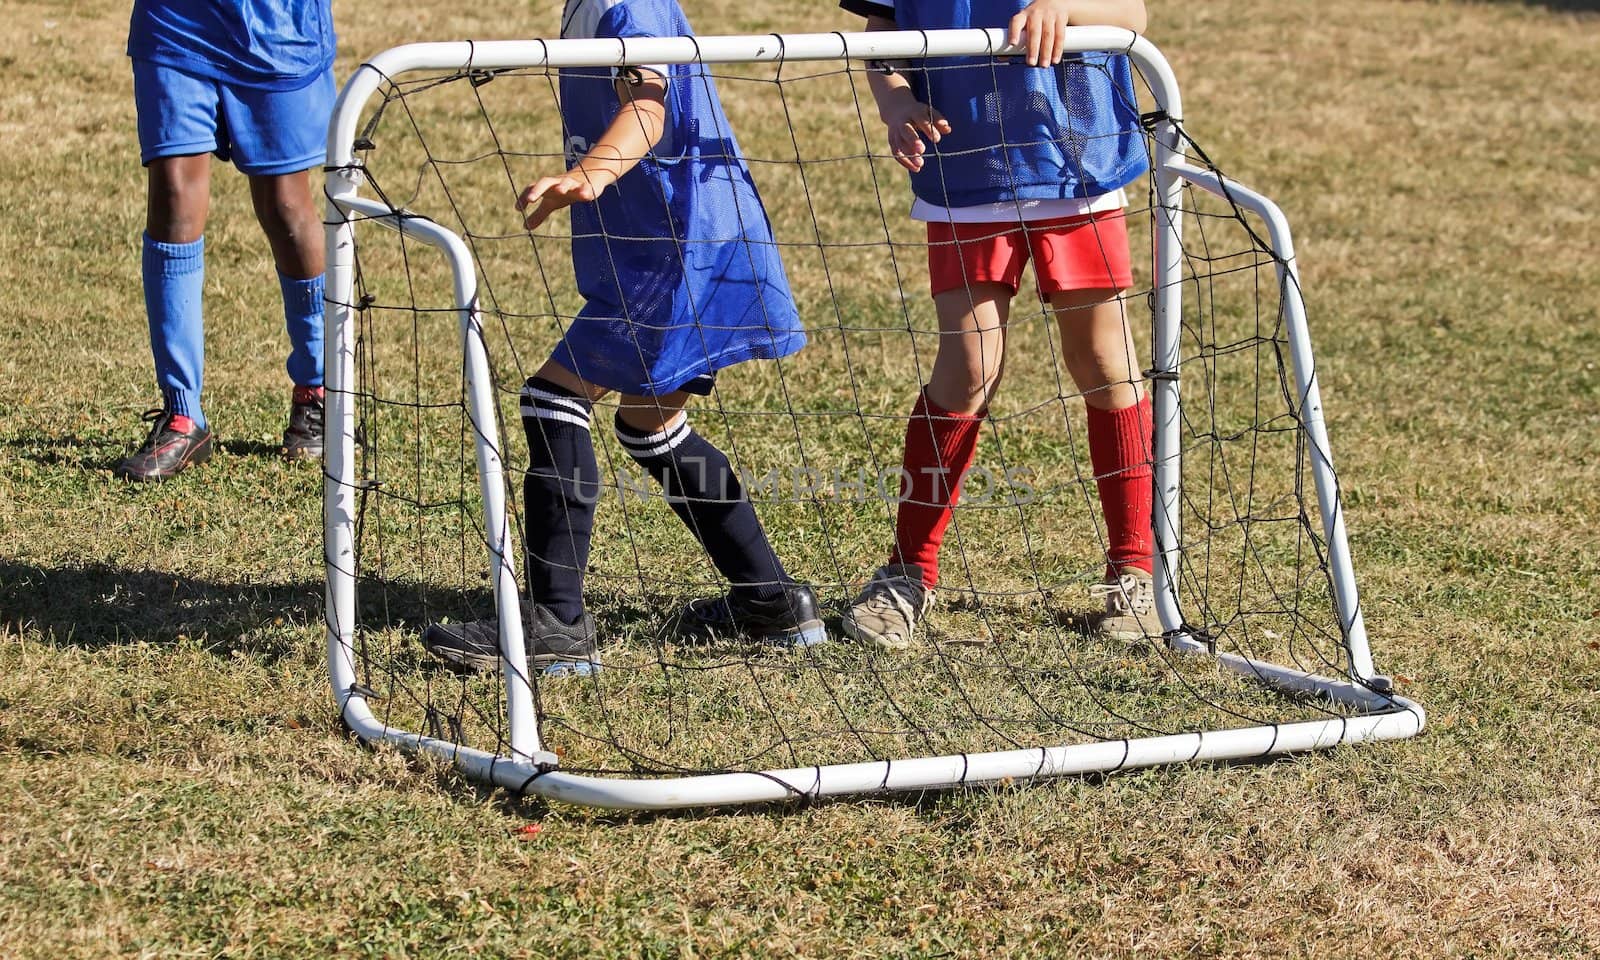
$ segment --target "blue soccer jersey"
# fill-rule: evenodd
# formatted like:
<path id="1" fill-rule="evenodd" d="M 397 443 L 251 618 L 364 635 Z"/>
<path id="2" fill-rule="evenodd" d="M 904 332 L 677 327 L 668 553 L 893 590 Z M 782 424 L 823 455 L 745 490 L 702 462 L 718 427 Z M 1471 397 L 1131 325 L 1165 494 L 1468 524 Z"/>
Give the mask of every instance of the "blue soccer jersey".
<path id="1" fill-rule="evenodd" d="M 588 382 L 627 393 L 652 395 L 670 392 L 740 361 L 786 357 L 803 347 L 805 338 L 766 214 L 723 110 L 714 82 L 702 64 L 649 67 L 668 79 L 664 133 L 651 153 L 593 202 L 571 206 L 572 257 L 579 290 L 585 302 L 553 357 Z M 568 0 L 562 21 L 562 37 L 619 38 L 691 35 L 691 27 L 675 0 Z M 597 141 L 621 109 L 611 68 L 562 69 L 560 99 L 570 167 Z"/>
<path id="2" fill-rule="evenodd" d="M 331 66 L 335 52 L 335 38 L 330 0 L 135 0 L 130 25 L 127 55 L 232 85 L 268 90 L 293 90 L 314 81 Z"/>
<path id="3" fill-rule="evenodd" d="M 1001 202 L 1095 197 L 1128 185 L 1147 172 L 1148 160 L 1128 58 L 1121 54 L 1093 53 L 1067 57 L 1057 68 L 1040 68 L 983 57 L 936 58 L 913 62 L 906 72 L 917 96 L 945 116 L 953 130 L 928 148 L 923 169 L 910 177 L 916 197 L 940 207 L 964 207 Z M 893 19 L 899 29 L 1001 28 L 1028 5 L 1028 0 L 841 0 L 845 10 Z"/>

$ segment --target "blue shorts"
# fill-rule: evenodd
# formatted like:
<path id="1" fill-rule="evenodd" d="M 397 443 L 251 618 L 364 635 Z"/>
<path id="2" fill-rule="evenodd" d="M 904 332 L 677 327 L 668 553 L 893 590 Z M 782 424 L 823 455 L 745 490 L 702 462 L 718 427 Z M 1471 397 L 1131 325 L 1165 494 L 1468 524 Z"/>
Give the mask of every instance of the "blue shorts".
<path id="1" fill-rule="evenodd" d="M 150 60 L 132 60 L 141 164 L 163 157 L 211 153 L 249 175 L 271 176 L 294 173 L 324 164 L 328 123 L 337 92 L 331 68 L 296 90 L 263 90 L 202 78 Z"/>

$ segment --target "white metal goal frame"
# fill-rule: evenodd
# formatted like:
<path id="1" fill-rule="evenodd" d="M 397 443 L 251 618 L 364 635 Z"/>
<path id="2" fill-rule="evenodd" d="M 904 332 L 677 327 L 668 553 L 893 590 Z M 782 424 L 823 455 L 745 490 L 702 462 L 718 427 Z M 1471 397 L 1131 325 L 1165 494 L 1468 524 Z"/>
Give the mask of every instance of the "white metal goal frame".
<path id="1" fill-rule="evenodd" d="M 327 653 L 331 690 L 344 723 L 362 740 L 441 756 L 474 780 L 573 803 L 618 809 L 657 809 L 725 805 L 1028 780 L 1185 762 L 1254 758 L 1416 735 L 1426 720 L 1419 704 L 1393 693 L 1388 679 L 1375 672 L 1363 621 L 1328 440 L 1289 224 L 1271 199 L 1186 159 L 1180 127 L 1183 104 L 1167 59 L 1147 39 L 1114 27 L 1078 27 L 1068 30 L 1068 52 L 1114 51 L 1129 54 L 1153 97 L 1155 208 L 1151 390 L 1153 398 L 1157 609 L 1170 649 L 1214 657 L 1225 668 L 1283 690 L 1318 695 L 1352 711 L 1345 716 L 1076 744 L 784 769 L 645 779 L 566 774 L 542 743 L 526 663 L 492 384 L 479 313 L 475 262 L 463 239 L 428 218 L 358 194 L 363 180 L 355 153 L 362 110 L 374 94 L 407 72 L 706 63 L 906 59 L 1015 53 L 999 30 L 973 30 L 656 38 L 632 40 L 551 40 L 417 43 L 390 49 L 364 63 L 344 86 L 332 115 L 327 156 L 327 411 L 324 497 Z M 373 713 L 356 671 L 357 589 L 357 479 L 355 246 L 357 223 L 378 224 L 438 249 L 451 267 L 459 316 L 467 412 L 476 440 L 476 458 L 496 609 L 499 614 L 506 709 L 503 755 L 388 726 Z M 1183 196 L 1186 183 L 1260 216 L 1276 261 L 1284 328 L 1325 538 L 1334 605 L 1347 655 L 1347 676 L 1334 678 L 1214 649 L 1183 617 L 1175 576 L 1181 544 L 1180 360 Z"/>

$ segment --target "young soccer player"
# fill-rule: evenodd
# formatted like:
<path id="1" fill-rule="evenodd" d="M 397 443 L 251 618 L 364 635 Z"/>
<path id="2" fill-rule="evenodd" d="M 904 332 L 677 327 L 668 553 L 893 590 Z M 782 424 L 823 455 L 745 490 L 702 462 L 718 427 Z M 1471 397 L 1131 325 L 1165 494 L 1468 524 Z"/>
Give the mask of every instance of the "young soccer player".
<path id="1" fill-rule="evenodd" d="M 521 409 L 531 457 L 524 488 L 530 608 L 525 615 L 529 667 L 549 674 L 595 663 L 595 629 L 581 595 L 600 478 L 590 433 L 593 404 L 610 392 L 621 394 L 614 429 L 625 451 L 660 484 L 671 507 L 694 534 L 732 589 L 722 597 L 692 602 L 684 614 L 688 622 L 783 645 L 808 645 L 825 638 L 813 591 L 789 578 L 768 540 L 728 458 L 690 425 L 684 410 L 693 396 L 709 394 L 718 371 L 747 360 L 783 358 L 797 352 L 806 341 L 763 206 L 729 126 L 709 71 L 696 65 L 561 70 L 560 103 L 567 139 L 569 169 L 530 184 L 516 202 L 531 230 L 562 208 L 571 207 L 572 258 L 584 304 L 549 359 L 523 387 Z M 562 21 L 563 38 L 627 38 L 690 35 L 692 30 L 676 0 L 567 0 Z M 461 668 L 486 671 L 498 664 L 497 621 L 429 626 L 421 642 L 436 657 Z"/>
<path id="2" fill-rule="evenodd" d="M 203 373 L 203 233 L 208 214 L 211 155 L 230 161 L 248 177 L 255 213 L 271 247 L 278 274 L 290 346 L 287 369 L 294 386 L 282 453 L 290 459 L 319 458 L 323 448 L 322 350 L 324 245 L 320 214 L 311 192 L 310 169 L 324 162 L 327 124 L 336 92 L 332 74 L 335 41 L 329 0 L 134 0 L 127 51 L 132 60 L 141 159 L 147 170 L 147 222 L 143 239 L 142 272 L 152 352 L 163 405 L 146 416 L 154 422 L 142 447 L 114 467 L 116 475 L 131 481 L 161 481 L 211 457 L 213 437 L 201 405 Z"/>
<path id="3" fill-rule="evenodd" d="M 1031 258 L 1040 291 L 1058 323 L 1064 363 L 1086 401 L 1090 452 L 1108 535 L 1102 628 L 1110 638 L 1134 639 L 1160 631 L 1153 613 L 1151 505 L 1151 418 L 1120 293 L 1131 285 L 1123 189 L 1148 169 L 1127 57 L 1099 54 L 1063 59 L 1064 30 L 1070 23 L 1145 28 L 1143 0 L 841 0 L 844 9 L 868 16 L 868 30 L 1008 27 L 1009 42 L 1025 44 L 1023 62 L 993 62 L 987 58 L 951 58 L 873 74 L 870 83 L 893 155 L 911 174 L 914 218 L 928 223 L 930 282 L 941 334 L 932 370 L 908 422 L 895 544 L 889 558 L 843 616 L 843 630 L 855 639 L 890 647 L 906 646 L 931 606 L 939 575 L 939 550 L 1001 376 L 1010 306 Z"/>

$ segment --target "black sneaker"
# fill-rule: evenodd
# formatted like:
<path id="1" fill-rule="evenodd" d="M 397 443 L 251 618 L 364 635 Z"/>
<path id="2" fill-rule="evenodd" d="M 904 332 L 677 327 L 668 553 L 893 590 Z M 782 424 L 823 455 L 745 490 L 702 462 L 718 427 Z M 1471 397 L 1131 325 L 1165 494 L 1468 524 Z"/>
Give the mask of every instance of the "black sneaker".
<path id="1" fill-rule="evenodd" d="M 171 478 L 192 465 L 206 462 L 212 454 L 212 433 L 186 417 L 178 418 L 169 411 L 154 408 L 143 415 L 143 420 L 153 424 L 144 444 L 138 451 L 118 462 L 113 469 L 114 475 L 125 480 L 137 482 L 160 482 Z"/>
<path id="2" fill-rule="evenodd" d="M 586 612 L 577 624 L 565 625 L 543 605 L 533 603 L 531 616 L 524 621 L 524 638 L 529 670 L 547 675 L 571 674 L 586 675 L 601 668 L 596 656 L 595 623 Z M 498 619 L 490 618 L 466 623 L 430 624 L 422 634 L 421 643 L 429 653 L 453 668 L 466 672 L 481 673 L 498 669 L 500 664 Z"/>
<path id="3" fill-rule="evenodd" d="M 775 598 L 759 599 L 742 590 L 734 590 L 719 597 L 691 601 L 682 612 L 683 620 L 691 631 L 698 630 L 732 633 L 770 644 L 793 647 L 807 647 L 827 640 L 826 630 L 819 614 L 815 595 L 811 587 L 801 584 L 787 584 Z"/>
<path id="4" fill-rule="evenodd" d="M 297 387 L 294 392 L 288 424 L 283 436 L 282 454 L 290 461 L 298 460 L 320 459 L 323 455 L 324 445 L 324 395 L 322 389 Z"/>

